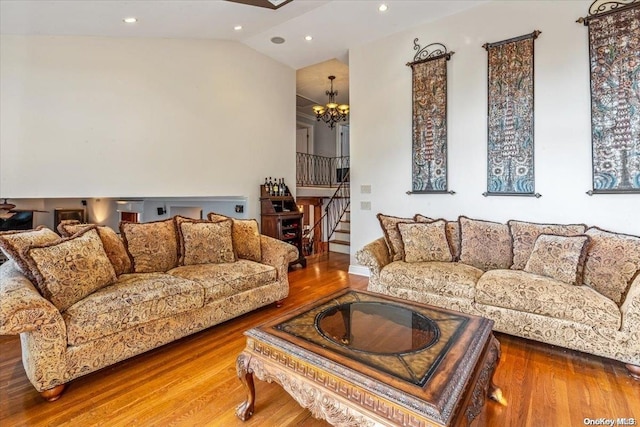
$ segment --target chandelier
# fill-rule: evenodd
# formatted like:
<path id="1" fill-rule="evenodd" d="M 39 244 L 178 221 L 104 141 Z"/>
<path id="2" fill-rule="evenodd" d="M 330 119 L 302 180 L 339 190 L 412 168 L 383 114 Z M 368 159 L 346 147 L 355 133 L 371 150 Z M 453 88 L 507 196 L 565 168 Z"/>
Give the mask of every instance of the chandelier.
<path id="1" fill-rule="evenodd" d="M 338 105 L 335 101 L 335 98 L 338 92 L 333 90 L 333 81 L 336 76 L 328 76 L 331 83 L 331 90 L 325 92 L 329 97 L 329 101 L 325 106 L 319 105 L 315 105 L 312 107 L 318 121 L 321 120 L 328 124 L 331 129 L 334 129 L 336 123 L 340 121 L 345 121 L 349 112 L 349 104 L 342 104 Z"/>

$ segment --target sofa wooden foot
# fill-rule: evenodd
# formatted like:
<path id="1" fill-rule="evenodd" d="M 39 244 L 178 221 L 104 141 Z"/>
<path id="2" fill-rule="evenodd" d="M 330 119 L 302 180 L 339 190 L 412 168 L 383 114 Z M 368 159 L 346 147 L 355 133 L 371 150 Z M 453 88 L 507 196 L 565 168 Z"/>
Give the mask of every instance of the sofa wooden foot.
<path id="1" fill-rule="evenodd" d="M 58 399 L 61 395 L 65 388 L 65 384 L 61 384 L 51 389 L 40 392 L 40 394 L 43 398 L 49 402 L 52 402 Z"/>
<path id="2" fill-rule="evenodd" d="M 632 377 L 637 380 L 640 380 L 640 366 L 633 365 L 629 364 L 626 364 L 625 366 L 629 372 Z"/>

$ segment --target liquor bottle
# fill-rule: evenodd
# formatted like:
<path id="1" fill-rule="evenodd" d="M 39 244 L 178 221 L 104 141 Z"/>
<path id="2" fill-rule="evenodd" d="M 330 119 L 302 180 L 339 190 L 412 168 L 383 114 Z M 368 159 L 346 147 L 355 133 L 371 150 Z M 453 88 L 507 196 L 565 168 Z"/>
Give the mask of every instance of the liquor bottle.
<path id="1" fill-rule="evenodd" d="M 266 177 L 265 176 L 264 187 L 265 194 L 269 194 L 269 187 L 268 182 Z"/>
<path id="2" fill-rule="evenodd" d="M 268 188 L 268 195 L 272 196 L 273 194 L 273 184 L 272 179 L 273 178 L 269 177 Z"/>
<path id="3" fill-rule="evenodd" d="M 284 186 L 284 178 L 281 178 L 279 188 L 280 196 L 284 196 L 285 195 Z"/>
<path id="4" fill-rule="evenodd" d="M 277 179 L 274 183 L 273 188 L 273 194 L 274 196 L 278 196 L 279 194 L 279 189 Z"/>

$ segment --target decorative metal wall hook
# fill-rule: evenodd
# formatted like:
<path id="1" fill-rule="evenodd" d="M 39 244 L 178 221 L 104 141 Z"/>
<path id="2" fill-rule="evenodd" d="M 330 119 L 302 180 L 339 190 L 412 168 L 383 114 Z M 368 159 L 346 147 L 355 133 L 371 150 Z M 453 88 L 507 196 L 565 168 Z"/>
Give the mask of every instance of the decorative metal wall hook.
<path id="1" fill-rule="evenodd" d="M 438 42 L 429 44 L 426 46 L 421 48 L 418 42 L 419 38 L 414 38 L 414 45 L 413 49 L 418 52 L 414 56 L 413 61 L 406 64 L 407 66 L 411 66 L 424 61 L 438 58 L 444 55 L 448 61 L 455 52 L 451 51 L 447 51 L 447 48 L 443 44 Z"/>
<path id="2" fill-rule="evenodd" d="M 589 15 L 586 17 L 580 17 L 575 21 L 582 24 L 586 26 L 589 24 L 589 20 L 595 16 L 601 16 L 626 9 L 640 4 L 640 0 L 594 0 L 589 9 Z"/>

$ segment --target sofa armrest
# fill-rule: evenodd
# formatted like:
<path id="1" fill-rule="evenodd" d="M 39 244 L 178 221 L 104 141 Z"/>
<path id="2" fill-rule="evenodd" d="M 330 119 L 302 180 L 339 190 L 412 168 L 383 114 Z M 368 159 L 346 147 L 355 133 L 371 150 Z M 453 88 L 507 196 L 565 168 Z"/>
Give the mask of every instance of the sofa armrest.
<path id="1" fill-rule="evenodd" d="M 285 259 L 287 265 L 292 262 L 298 259 L 298 250 L 295 246 L 277 239 L 265 235 L 261 235 L 261 247 L 262 257 L 261 262 L 275 267 L 279 266 L 275 263 L 279 263 L 278 257 L 282 255 Z"/>
<path id="2" fill-rule="evenodd" d="M 356 258 L 359 263 L 369 268 L 372 276 L 378 277 L 382 268 L 391 262 L 391 259 L 388 247 L 383 237 L 382 237 L 366 245 L 360 250 L 356 252 Z"/>
<path id="3" fill-rule="evenodd" d="M 640 331 L 640 274 L 638 274 L 633 281 L 621 306 L 622 322 L 621 331 L 631 333 Z"/>
<path id="4" fill-rule="evenodd" d="M 0 335 L 15 335 L 26 332 L 37 331 L 44 327 L 55 327 L 66 335 L 66 328 L 62 317 L 58 309 L 41 295 L 34 286 L 15 266 L 11 261 L 0 266 Z M 66 344 L 66 336 L 63 336 L 64 341 Z"/>

